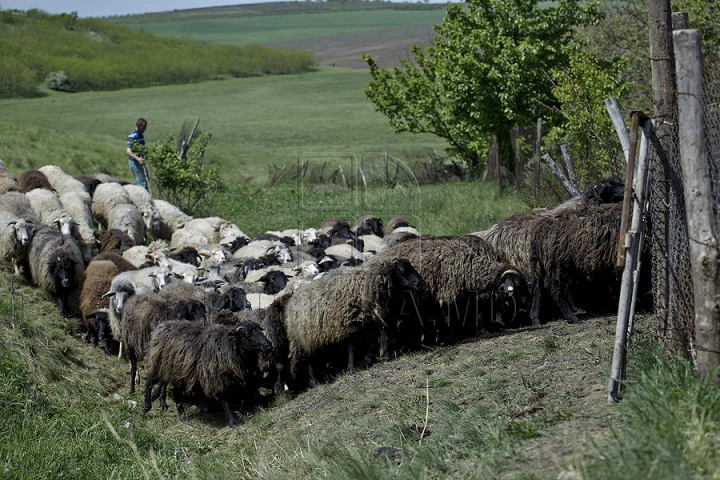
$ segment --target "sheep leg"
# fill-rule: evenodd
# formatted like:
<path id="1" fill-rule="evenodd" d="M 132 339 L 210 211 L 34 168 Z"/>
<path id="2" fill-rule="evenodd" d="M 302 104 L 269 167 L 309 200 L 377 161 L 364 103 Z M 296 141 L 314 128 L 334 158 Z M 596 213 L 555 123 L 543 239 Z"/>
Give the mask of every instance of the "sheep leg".
<path id="1" fill-rule="evenodd" d="M 551 286 L 550 290 L 551 294 L 563 317 L 568 320 L 572 324 L 577 324 L 582 323 L 578 318 L 572 311 L 566 300 L 562 294 L 562 289 L 558 282 L 554 280 L 551 280 Z"/>
<path id="2" fill-rule="evenodd" d="M 282 363 L 276 363 L 276 369 L 277 377 L 274 386 L 274 391 L 275 395 L 279 395 L 284 392 L 283 381 L 283 373 L 284 367 Z"/>
<path id="3" fill-rule="evenodd" d="M 234 428 L 238 426 L 238 423 L 234 417 L 228 401 L 227 400 L 223 398 L 222 402 L 224 410 L 226 414 L 230 428 Z"/>
<path id="4" fill-rule="evenodd" d="M 106 337 L 104 341 L 104 352 L 107 358 L 111 356 L 111 353 L 109 349 L 109 339 Z"/>
<path id="5" fill-rule="evenodd" d="M 186 414 L 183 403 L 183 393 L 180 387 L 173 385 L 173 399 L 176 404 L 177 410 L 181 420 L 185 423 L 189 423 L 189 419 Z"/>
<path id="6" fill-rule="evenodd" d="M 383 326 L 380 332 L 379 345 L 379 349 L 381 353 L 380 358 L 383 360 L 390 360 L 390 354 L 389 349 L 390 341 L 387 327 Z"/>
<path id="7" fill-rule="evenodd" d="M 148 372 L 146 378 L 146 382 L 144 395 L 144 399 L 143 410 L 147 413 L 152 407 L 152 387 L 154 383 L 155 376 L 152 372 Z"/>
<path id="8" fill-rule="evenodd" d="M 160 394 L 160 407 L 161 411 L 165 411 L 168 410 L 168 407 L 166 399 L 167 395 L 167 383 L 163 382 L 160 387 L 159 387 L 161 391 Z"/>
<path id="9" fill-rule="evenodd" d="M 130 352 L 130 362 L 131 366 L 130 373 L 130 393 L 131 395 L 135 393 L 135 381 L 137 374 L 137 358 L 134 352 Z"/>
<path id="10" fill-rule="evenodd" d="M 531 321 L 533 326 L 540 326 L 539 312 L 541 303 L 541 291 L 540 282 L 535 281 L 532 288 L 532 301 L 530 313 Z"/>
<path id="11" fill-rule="evenodd" d="M 348 344 L 348 363 L 347 372 L 350 373 L 354 373 L 355 369 L 354 368 L 355 344 L 355 343 L 352 339 Z"/>
<path id="12" fill-rule="evenodd" d="M 83 341 L 85 344 L 89 344 L 91 339 L 92 338 L 90 329 L 88 328 L 87 332 L 83 339 Z"/>

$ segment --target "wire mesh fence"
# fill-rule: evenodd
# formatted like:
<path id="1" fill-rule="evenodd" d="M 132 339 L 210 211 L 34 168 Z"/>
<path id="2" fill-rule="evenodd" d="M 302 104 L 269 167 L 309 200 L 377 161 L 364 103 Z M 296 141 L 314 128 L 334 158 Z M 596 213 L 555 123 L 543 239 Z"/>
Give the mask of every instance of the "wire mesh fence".
<path id="1" fill-rule="evenodd" d="M 669 351 L 694 356 L 694 322 L 695 310 L 693 286 L 682 171 L 680 163 L 679 135 L 676 110 L 673 118 L 666 120 L 664 127 L 658 129 L 659 135 L 670 135 L 669 141 L 657 141 L 665 147 L 659 157 L 665 160 L 664 164 L 653 164 L 650 190 L 652 251 L 653 256 L 652 269 L 653 289 L 656 307 L 656 312 L 659 316 L 658 331 Z M 703 82 L 703 102 L 705 113 L 705 138 L 708 150 L 716 229 L 720 222 L 720 65 L 717 59 L 706 59 Z"/>

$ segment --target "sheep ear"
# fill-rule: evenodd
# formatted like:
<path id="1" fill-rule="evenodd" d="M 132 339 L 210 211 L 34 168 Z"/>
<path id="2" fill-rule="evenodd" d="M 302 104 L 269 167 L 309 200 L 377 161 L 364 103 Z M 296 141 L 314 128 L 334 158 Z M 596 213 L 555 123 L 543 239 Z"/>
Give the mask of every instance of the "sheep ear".
<path id="1" fill-rule="evenodd" d="M 108 293 L 103 294 L 101 298 L 107 298 L 107 297 L 115 295 L 116 292 L 112 291 L 106 292 Z"/>

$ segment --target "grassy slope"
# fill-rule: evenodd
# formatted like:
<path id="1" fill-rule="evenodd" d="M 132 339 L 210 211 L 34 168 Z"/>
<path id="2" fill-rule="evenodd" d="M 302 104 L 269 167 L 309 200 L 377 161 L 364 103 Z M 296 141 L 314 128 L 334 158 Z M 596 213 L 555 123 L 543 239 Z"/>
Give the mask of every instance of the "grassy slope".
<path id="1" fill-rule="evenodd" d="M 187 36 L 212 43 L 224 43 L 237 45 L 273 43 L 315 37 L 417 25 L 428 25 L 441 22 L 445 10 L 416 11 L 376 10 L 366 11 L 319 13 L 305 13 L 293 15 L 265 15 L 257 17 L 237 17 L 128 24 L 129 28 L 144 29 L 161 36 Z"/>
<path id="2" fill-rule="evenodd" d="M 117 155 L 96 160 L 104 163 L 121 162 L 124 157 L 124 139 L 139 115 L 148 118 L 149 124 L 145 139 L 152 143 L 172 134 L 177 135 L 183 122 L 201 117 L 200 130 L 212 132 L 213 138 L 206 159 L 223 168 L 230 183 L 252 176 L 266 176 L 267 163 L 283 164 L 296 162 L 303 152 L 362 155 L 367 152 L 388 152 L 397 157 L 431 148 L 442 150 L 445 143 L 430 135 L 395 134 L 383 116 L 375 112 L 361 91 L 369 79 L 367 73 L 342 69 L 325 68 L 310 74 L 222 80 L 197 84 L 104 92 L 69 94 L 51 93 L 49 97 L 29 100 L 5 100 L 1 103 L 4 114 L 0 122 L 0 157 L 8 163 L 23 168 L 61 156 L 72 165 L 74 156 L 87 162 L 97 145 L 115 145 Z M 29 127 L 59 132 L 65 138 L 56 145 L 57 151 L 36 152 L 24 129 Z"/>

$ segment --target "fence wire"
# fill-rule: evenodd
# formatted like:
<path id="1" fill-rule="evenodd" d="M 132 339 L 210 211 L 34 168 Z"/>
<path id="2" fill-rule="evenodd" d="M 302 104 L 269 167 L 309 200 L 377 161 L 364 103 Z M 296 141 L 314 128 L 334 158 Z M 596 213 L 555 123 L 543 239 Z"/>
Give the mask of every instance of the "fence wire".
<path id="1" fill-rule="evenodd" d="M 665 146 L 666 165 L 654 164 L 651 173 L 650 203 L 651 207 L 651 227 L 653 254 L 652 271 L 653 289 L 657 312 L 661 319 L 658 329 L 668 350 L 694 356 L 694 315 L 695 309 L 682 172 L 680 161 L 677 115 L 677 110 L 672 118 L 667 121 L 661 134 L 670 135 L 670 141 L 660 143 Z M 707 144 L 710 167 L 716 231 L 720 221 L 720 106 L 720 63 L 713 60 L 705 62 L 703 85 L 703 100 L 705 111 L 705 129 L 704 136 Z"/>

